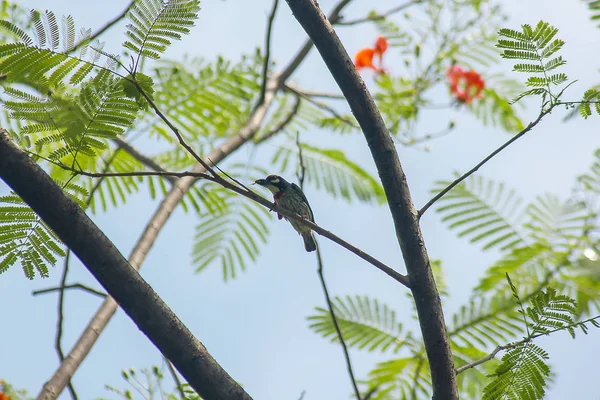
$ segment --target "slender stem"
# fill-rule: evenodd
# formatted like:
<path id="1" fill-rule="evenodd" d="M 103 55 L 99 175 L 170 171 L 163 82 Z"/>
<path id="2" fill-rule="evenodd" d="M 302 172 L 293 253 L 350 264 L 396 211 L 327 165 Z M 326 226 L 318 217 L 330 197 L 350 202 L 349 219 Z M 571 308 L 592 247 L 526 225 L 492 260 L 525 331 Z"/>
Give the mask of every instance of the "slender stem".
<path id="1" fill-rule="evenodd" d="M 523 339 L 522 340 L 501 346 L 497 346 L 494 350 L 487 355 L 473 362 L 464 365 L 456 369 L 456 374 L 459 374 L 469 369 L 477 366 L 493 359 L 500 351 L 509 350 L 520 346 L 542 336 L 547 336 L 553 333 L 563 331 L 569 328 L 574 328 L 596 320 L 600 319 L 600 315 L 588 319 L 570 324 L 569 325 L 556 328 L 547 332 L 530 335 Z"/>
<path id="2" fill-rule="evenodd" d="M 331 300 L 326 282 L 324 277 L 322 256 L 320 251 L 320 247 L 317 244 L 316 254 L 318 266 L 317 270 L 328 308 L 329 312 L 339 340 L 342 347 L 348 372 L 357 400 L 361 400 L 361 396 L 356 382 L 348 349 L 342 333 L 334 310 L 334 306 Z M 305 171 L 306 172 L 299 132 L 296 133 L 296 144 L 298 148 L 298 166 L 297 177 L 301 190 L 304 190 Z"/>
<path id="3" fill-rule="evenodd" d="M 128 6 L 118 15 L 104 25 L 87 39 L 85 39 L 75 44 L 72 48 L 66 52 L 69 53 L 76 51 L 82 44 L 91 42 L 97 38 L 105 32 L 123 19 L 127 14 L 135 2 L 135 0 L 130 2 Z"/>
<path id="4" fill-rule="evenodd" d="M 104 298 L 108 295 L 107 294 L 82 284 L 71 284 L 69 285 L 64 285 L 37 290 L 32 292 L 34 296 L 42 294 L 50 293 L 55 291 L 59 291 L 61 293 L 68 289 L 80 289 L 91 294 Z M 62 337 L 62 323 L 63 319 L 59 318 L 60 323 L 61 321 L 60 327 L 56 329 L 59 331 L 60 329 L 60 334 Z M 58 356 L 61 357 L 61 362 L 64 358 L 64 355 L 62 355 L 62 348 Z M 57 346 L 59 342 L 59 336 L 57 333 Z M 70 252 L 68 252 L 67 257 L 70 257 Z"/>
<path id="5" fill-rule="evenodd" d="M 262 81 L 259 98 L 258 99 L 257 104 L 261 104 L 264 100 L 268 78 L 269 65 L 271 56 L 271 46 L 272 30 L 279 2 L 279 0 L 274 0 L 270 14 L 268 18 L 266 31 L 265 38 L 265 57 L 263 65 L 262 76 Z"/>
<path id="6" fill-rule="evenodd" d="M 294 96 L 294 103 L 290 111 L 283 120 L 272 129 L 268 132 L 262 135 L 256 140 L 256 144 L 260 144 L 268 140 L 275 135 L 280 132 L 288 126 L 292 121 L 299 111 L 301 104 L 301 100 L 299 96 Z"/>
<path id="7" fill-rule="evenodd" d="M 536 119 L 520 132 L 490 154 L 468 171 L 455 180 L 426 203 L 419 211 L 419 218 L 437 201 L 459 184 L 474 173 L 480 168 L 494 157 L 528 132 L 540 122 L 544 116 L 550 113 L 554 106 L 551 106 L 540 113 Z"/>
<path id="8" fill-rule="evenodd" d="M 333 305 L 329 295 L 323 272 L 323 266 L 321 254 L 319 246 L 318 245 L 316 253 L 318 264 L 318 273 L 327 304 L 329 312 L 339 340 L 342 347 L 347 367 L 348 373 L 352 383 L 355 395 L 358 400 L 361 400 L 361 397 L 354 374 L 348 349 L 344 339 L 335 314 Z"/>
<path id="9" fill-rule="evenodd" d="M 171 375 L 173 379 L 176 384 L 176 387 L 181 397 L 181 400 L 185 400 L 186 399 L 186 395 L 183 389 L 183 387 L 180 379 L 171 362 L 165 357 L 164 359 Z"/>
<path id="10" fill-rule="evenodd" d="M 331 24 L 342 26 L 350 26 L 360 24 L 366 22 L 370 22 L 379 20 L 383 20 L 413 5 L 418 4 L 423 2 L 423 0 L 413 0 L 406 3 L 379 14 L 369 15 L 363 18 L 360 18 L 353 20 L 346 21 L 342 19 L 337 22 Z"/>

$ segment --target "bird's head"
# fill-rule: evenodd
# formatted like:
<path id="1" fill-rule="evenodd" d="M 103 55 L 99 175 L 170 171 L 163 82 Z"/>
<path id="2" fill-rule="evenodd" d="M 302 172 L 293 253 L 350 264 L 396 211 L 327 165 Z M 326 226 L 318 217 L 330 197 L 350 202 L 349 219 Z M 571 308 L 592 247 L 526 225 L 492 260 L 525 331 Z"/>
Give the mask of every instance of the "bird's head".
<path id="1" fill-rule="evenodd" d="M 264 179 L 257 179 L 254 183 L 262 186 L 270 190 L 274 194 L 276 194 L 290 186 L 289 182 L 288 182 L 283 178 L 277 175 L 269 175 Z"/>

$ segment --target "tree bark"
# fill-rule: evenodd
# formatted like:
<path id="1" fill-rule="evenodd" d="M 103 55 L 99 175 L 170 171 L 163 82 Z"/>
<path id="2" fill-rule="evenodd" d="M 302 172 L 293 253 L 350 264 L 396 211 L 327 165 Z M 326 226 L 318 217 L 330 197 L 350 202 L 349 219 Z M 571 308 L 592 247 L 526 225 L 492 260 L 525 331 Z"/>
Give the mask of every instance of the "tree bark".
<path id="1" fill-rule="evenodd" d="M 24 152 L 12 140 L 3 129 L 0 133 L 0 176 L 36 213 L 78 257 L 99 282 L 154 344 L 175 366 L 182 374 L 193 388 L 205 399 L 242 399 L 247 400 L 251 398 L 221 367 L 166 304 L 128 262 L 104 233 L 98 228 L 78 205 L 64 193 L 62 189 Z"/>
<path id="2" fill-rule="evenodd" d="M 380 179 L 384 188 L 407 270 L 410 286 L 416 306 L 421 330 L 430 366 L 433 389 L 433 400 L 458 399 L 457 382 L 440 299 L 435 282 L 419 224 L 418 214 L 413 204 L 406 178 L 393 142 L 388 130 L 367 88 L 331 25 L 314 0 L 286 0 L 292 12 L 314 43 L 349 104 L 353 113 L 360 125 L 376 165 Z"/>

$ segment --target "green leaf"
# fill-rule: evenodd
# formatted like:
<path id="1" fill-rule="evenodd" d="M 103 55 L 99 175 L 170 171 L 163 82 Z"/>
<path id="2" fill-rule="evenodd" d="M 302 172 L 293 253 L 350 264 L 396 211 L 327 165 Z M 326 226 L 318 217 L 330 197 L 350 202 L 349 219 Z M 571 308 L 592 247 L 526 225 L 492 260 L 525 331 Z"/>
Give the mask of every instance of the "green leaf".
<path id="1" fill-rule="evenodd" d="M 172 0 L 168 1 L 154 0 L 143 0 L 134 2 L 127 15 L 131 22 L 127 27 L 126 35 L 128 39 L 123 43 L 124 47 L 131 50 L 139 56 L 143 56 L 154 59 L 158 59 L 171 43 L 173 39 L 180 40 L 182 34 L 188 34 L 196 19 L 199 8 L 199 0 Z"/>
<path id="2" fill-rule="evenodd" d="M 3 273 L 19 261 L 27 278 L 32 280 L 37 272 L 42 278 L 49 277 L 49 267 L 54 266 L 57 261 L 56 256 L 64 257 L 65 253 L 59 239 L 21 198 L 13 193 L 9 195 L 0 197 L 0 273 Z"/>
<path id="3" fill-rule="evenodd" d="M 412 336 L 402 333 L 402 324 L 396 320 L 396 312 L 391 310 L 388 306 L 366 296 L 347 296 L 343 299 L 337 296 L 332 302 L 335 315 L 343 337 L 348 346 L 371 351 L 379 351 L 384 352 L 388 349 L 395 353 L 412 341 Z M 306 317 L 310 323 L 309 327 L 316 333 L 326 338 L 330 338 L 332 342 L 338 342 L 338 337 L 328 309 L 315 307 L 316 314 Z"/>
<path id="4" fill-rule="evenodd" d="M 502 358 L 502 362 L 493 375 L 494 379 L 484 388 L 482 400 L 492 400 L 504 398 L 509 399 L 516 399 L 533 400 L 542 399 L 545 393 L 545 386 L 550 375 L 550 368 L 546 361 L 549 359 L 548 354 L 538 346 L 532 343 L 528 342 L 507 351 Z"/>
<path id="5" fill-rule="evenodd" d="M 268 210 L 257 203 L 244 199 L 232 192 L 220 186 L 210 185 L 210 189 L 206 188 L 212 199 L 220 203 L 220 207 L 200 215 L 193 246 L 192 252 L 193 262 L 198 272 L 215 262 L 221 263 L 224 280 L 235 278 L 240 269 L 245 272 L 248 259 L 255 262 L 260 252 L 260 246 L 266 244 L 269 230 L 265 220 L 272 218 Z M 266 174 L 263 170 L 260 174 Z"/>
<path id="6" fill-rule="evenodd" d="M 514 190 L 506 189 L 503 183 L 496 183 L 492 181 L 486 181 L 481 177 L 470 178 L 456 186 L 447 194 L 438 201 L 436 211 L 442 215 L 442 221 L 448 224 L 449 229 L 458 229 L 458 237 L 470 237 L 470 243 L 482 242 L 483 250 L 498 247 L 502 250 L 514 247 L 523 243 L 523 239 L 517 227 L 517 222 L 522 210 L 522 201 Z M 430 193 L 435 194 L 447 187 L 451 183 L 446 181 L 438 181 Z"/>

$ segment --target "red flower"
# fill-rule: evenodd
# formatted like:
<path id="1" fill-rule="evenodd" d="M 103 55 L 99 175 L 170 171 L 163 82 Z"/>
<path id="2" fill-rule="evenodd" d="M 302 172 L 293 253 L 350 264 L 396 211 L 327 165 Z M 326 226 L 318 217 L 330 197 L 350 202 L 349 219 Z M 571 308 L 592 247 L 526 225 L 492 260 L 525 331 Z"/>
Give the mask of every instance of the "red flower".
<path id="1" fill-rule="evenodd" d="M 378 73 L 385 73 L 385 71 L 382 67 L 382 58 L 384 54 L 388 47 L 388 43 L 386 38 L 379 35 L 373 48 L 363 48 L 358 51 L 355 55 L 355 59 L 354 63 L 356 68 L 360 70 L 363 68 L 369 68 L 373 70 Z M 379 67 L 376 67 L 373 63 L 373 59 L 376 54 L 379 58 Z"/>
<path id="2" fill-rule="evenodd" d="M 449 67 L 446 73 L 450 85 L 450 89 L 452 93 L 458 101 L 468 104 L 475 98 L 481 98 L 485 83 L 480 74 L 474 70 L 464 71 L 460 66 L 454 65 Z"/>

